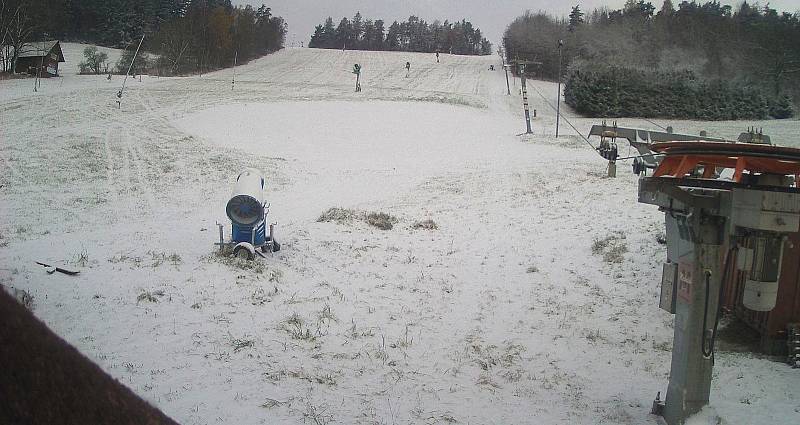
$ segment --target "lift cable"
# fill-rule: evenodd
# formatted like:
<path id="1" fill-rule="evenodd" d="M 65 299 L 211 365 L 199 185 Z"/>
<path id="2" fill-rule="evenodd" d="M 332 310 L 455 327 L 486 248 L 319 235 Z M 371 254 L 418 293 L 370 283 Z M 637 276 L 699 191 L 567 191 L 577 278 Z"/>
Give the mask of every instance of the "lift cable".
<path id="1" fill-rule="evenodd" d="M 597 150 L 592 144 L 587 137 L 583 136 L 577 128 L 565 117 L 561 115 L 562 118 L 590 147 L 597 152 Z M 538 89 L 535 85 L 530 85 L 542 99 L 546 105 L 550 107 L 555 112 L 560 115 L 558 109 L 550 103 L 547 99 Z"/>
<path id="2" fill-rule="evenodd" d="M 663 130 L 667 130 L 666 128 L 647 118 L 641 118 L 644 120 Z"/>

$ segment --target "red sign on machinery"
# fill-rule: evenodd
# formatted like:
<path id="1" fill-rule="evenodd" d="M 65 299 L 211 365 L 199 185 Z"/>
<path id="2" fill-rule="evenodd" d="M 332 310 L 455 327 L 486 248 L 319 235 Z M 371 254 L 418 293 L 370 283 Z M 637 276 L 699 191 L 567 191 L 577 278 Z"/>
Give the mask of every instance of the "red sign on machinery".
<path id="1" fill-rule="evenodd" d="M 686 304 L 691 304 L 693 285 L 693 273 L 694 265 L 691 263 L 680 262 L 678 270 L 677 297 L 684 301 Z"/>

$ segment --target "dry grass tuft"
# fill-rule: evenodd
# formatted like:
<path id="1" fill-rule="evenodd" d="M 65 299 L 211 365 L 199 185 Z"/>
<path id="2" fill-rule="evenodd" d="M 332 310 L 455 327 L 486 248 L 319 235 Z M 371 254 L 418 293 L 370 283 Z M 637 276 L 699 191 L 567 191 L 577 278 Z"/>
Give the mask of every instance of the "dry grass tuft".
<path id="1" fill-rule="evenodd" d="M 351 222 L 352 220 L 356 218 L 357 214 L 353 209 L 348 209 L 337 207 L 333 207 L 325 211 L 318 217 L 317 222 L 335 222 L 339 224 L 343 224 Z"/>
<path id="2" fill-rule="evenodd" d="M 382 212 L 360 212 L 352 209 L 348 209 L 337 207 L 333 207 L 324 212 L 318 217 L 317 222 L 334 222 L 341 225 L 350 223 L 355 220 L 363 221 L 370 225 L 383 230 L 390 230 L 399 220 L 395 217 L 389 214 Z"/>
<path id="3" fill-rule="evenodd" d="M 412 226 L 413 229 L 438 230 L 438 226 L 434 221 L 430 219 L 425 219 L 427 220 L 419 221 L 415 222 Z"/>
<path id="4" fill-rule="evenodd" d="M 370 225 L 378 228 L 384 230 L 391 230 L 394 224 L 398 222 L 397 218 L 389 214 L 382 212 L 369 212 L 366 217 L 366 222 Z"/>
<path id="5" fill-rule="evenodd" d="M 137 305 L 141 302 L 150 302 L 155 303 L 159 302 L 159 297 L 163 297 L 165 294 L 163 290 L 157 290 L 152 292 L 148 291 L 144 291 L 137 296 Z"/>
<path id="6" fill-rule="evenodd" d="M 624 259 L 624 254 L 628 252 L 628 248 L 625 241 L 626 237 L 624 232 L 616 232 L 602 239 L 598 239 L 594 241 L 591 248 L 594 255 L 603 255 L 603 261 L 607 263 L 622 263 Z"/>

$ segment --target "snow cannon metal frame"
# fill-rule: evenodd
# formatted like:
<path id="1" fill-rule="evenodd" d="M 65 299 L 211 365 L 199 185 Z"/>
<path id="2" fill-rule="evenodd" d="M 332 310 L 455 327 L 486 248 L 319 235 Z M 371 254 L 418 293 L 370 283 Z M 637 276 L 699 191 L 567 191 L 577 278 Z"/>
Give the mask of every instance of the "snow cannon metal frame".
<path id="1" fill-rule="evenodd" d="M 265 180 L 258 170 L 248 168 L 242 171 L 237 177 L 233 192 L 226 205 L 226 213 L 231 222 L 231 240 L 226 242 L 224 236 L 223 224 L 217 223 L 219 230 L 219 242 L 215 243 L 222 251 L 227 247 L 232 249 L 234 256 L 251 260 L 255 258 L 256 253 L 263 256 L 257 249 L 263 252 L 276 252 L 280 250 L 280 245 L 275 239 L 275 223 L 269 225 L 267 234 L 267 218 L 269 211 L 269 205 L 264 198 Z"/>

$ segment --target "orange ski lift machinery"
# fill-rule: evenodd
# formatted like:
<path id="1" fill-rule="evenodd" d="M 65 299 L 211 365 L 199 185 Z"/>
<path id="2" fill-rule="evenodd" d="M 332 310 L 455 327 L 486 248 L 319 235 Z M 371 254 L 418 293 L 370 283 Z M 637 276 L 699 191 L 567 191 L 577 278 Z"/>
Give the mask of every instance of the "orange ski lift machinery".
<path id="1" fill-rule="evenodd" d="M 624 159 L 633 159 L 633 172 L 637 175 L 646 174 L 648 169 L 655 169 L 659 162 L 659 157 L 649 148 L 653 143 L 673 141 L 705 141 L 734 143 L 733 141 L 707 136 L 704 131 L 699 135 L 673 133 L 671 127 L 667 127 L 666 131 L 661 131 L 624 127 L 619 127 L 615 121 L 610 126 L 604 121 L 599 125 L 593 125 L 588 135 L 600 137 L 600 144 L 596 149 L 600 155 L 608 161 L 608 174 L 610 178 L 616 176 L 616 161 Z M 619 153 L 618 139 L 625 139 L 634 149 L 638 150 L 638 155 L 630 157 L 620 158 Z"/>
<path id="2" fill-rule="evenodd" d="M 788 330 L 784 344 L 793 365 L 800 365 L 800 343 L 795 321 L 800 321 L 800 278 L 797 265 L 800 259 L 796 246 L 800 229 L 800 190 L 797 185 L 800 174 L 800 149 L 769 145 L 766 137 L 753 131 L 743 134 L 738 142 L 705 140 L 652 142 L 661 137 L 675 138 L 674 134 L 648 134 L 644 137 L 638 133 L 629 140 L 646 140 L 649 159 L 655 159 L 652 177 L 640 176 L 638 194 L 639 202 L 658 206 L 665 216 L 667 240 L 667 259 L 663 266 L 660 307 L 675 315 L 674 337 L 670 376 L 665 401 L 656 396 L 652 413 L 662 415 L 668 425 L 680 425 L 709 402 L 715 343 L 719 321 L 724 307 L 734 305 L 741 311 L 749 311 L 764 316 L 776 309 Z M 615 135 L 631 134 L 618 131 Z"/>

